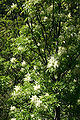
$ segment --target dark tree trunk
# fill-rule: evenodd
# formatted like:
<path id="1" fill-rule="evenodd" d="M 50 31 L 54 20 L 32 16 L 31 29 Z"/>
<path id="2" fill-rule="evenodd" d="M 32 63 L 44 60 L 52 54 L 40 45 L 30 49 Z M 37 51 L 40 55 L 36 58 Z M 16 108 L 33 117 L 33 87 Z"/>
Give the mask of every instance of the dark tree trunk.
<path id="1" fill-rule="evenodd" d="M 56 106 L 55 112 L 55 116 L 54 120 L 60 120 L 60 106 L 58 106 L 57 108 Z"/>

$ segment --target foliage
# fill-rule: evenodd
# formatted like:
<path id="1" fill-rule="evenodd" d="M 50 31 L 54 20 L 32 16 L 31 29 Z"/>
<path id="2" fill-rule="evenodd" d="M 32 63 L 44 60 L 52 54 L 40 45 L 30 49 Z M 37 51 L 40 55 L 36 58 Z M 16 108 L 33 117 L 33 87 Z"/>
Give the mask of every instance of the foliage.
<path id="1" fill-rule="evenodd" d="M 1 98 L 4 93 L 7 97 L 7 105 L 9 115 L 6 119 L 17 120 L 40 120 L 38 119 L 44 120 L 51 119 L 49 120 L 57 119 L 57 114 L 58 114 L 58 119 L 60 115 L 61 120 L 67 120 L 67 118 L 71 120 L 79 120 L 80 118 L 80 79 L 80 28 L 78 14 L 79 16 L 79 3 L 77 0 L 76 2 L 71 0 L 67 1 L 59 0 L 57 1 L 53 0 L 36 0 L 20 1 L 16 0 L 16 2 L 6 3 L 8 10 L 5 9 L 6 13 L 2 14 L 3 18 L 0 22 L 2 27 L 1 34 L 1 45 L 2 43 L 1 52 L 1 58 L 0 62 L 1 70 L 0 74 L 2 74 L 0 78 Z M 57 108 L 59 110 L 60 114 L 57 113 Z M 3 21 L 7 24 L 5 26 Z M 1 102 L 2 108 L 5 104 L 3 105 Z M 4 116 L 3 119 L 5 120 Z M 5 47 L 4 45 L 5 42 Z M 9 98 L 8 96 L 9 93 Z"/>

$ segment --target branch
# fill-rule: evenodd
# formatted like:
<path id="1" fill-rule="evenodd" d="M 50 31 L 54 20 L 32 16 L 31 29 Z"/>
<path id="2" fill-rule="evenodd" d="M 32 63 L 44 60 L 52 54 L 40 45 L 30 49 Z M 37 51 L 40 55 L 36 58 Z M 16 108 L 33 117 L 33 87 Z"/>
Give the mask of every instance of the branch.
<path id="1" fill-rule="evenodd" d="M 40 51 L 40 49 L 38 45 L 37 46 L 37 42 L 33 34 L 33 29 L 32 22 L 32 18 L 31 21 L 31 26 L 30 31 L 31 29 L 32 39 L 34 40 L 35 44 L 36 45 L 38 50 L 38 54 L 39 54 L 42 60 L 42 63 L 45 64 L 46 64 L 46 63 Z M 28 22 L 28 24 L 29 24 L 29 23 Z M 29 27 L 30 27 L 30 26 L 29 25 Z"/>
<path id="2" fill-rule="evenodd" d="M 66 75 L 69 70 L 73 70 L 75 66 L 75 64 L 73 65 L 73 63 L 75 62 L 76 63 L 75 61 L 76 61 L 77 58 L 79 57 L 80 54 L 79 54 L 75 57 L 75 59 L 72 60 L 73 57 L 74 57 L 74 55 L 70 58 L 71 59 L 71 61 L 74 61 L 74 62 L 72 62 L 69 64 L 66 71 L 64 73 L 60 74 L 60 78 L 62 79 Z M 72 63 L 72 64 L 71 63 Z M 73 66 L 72 65 L 73 65 Z"/>

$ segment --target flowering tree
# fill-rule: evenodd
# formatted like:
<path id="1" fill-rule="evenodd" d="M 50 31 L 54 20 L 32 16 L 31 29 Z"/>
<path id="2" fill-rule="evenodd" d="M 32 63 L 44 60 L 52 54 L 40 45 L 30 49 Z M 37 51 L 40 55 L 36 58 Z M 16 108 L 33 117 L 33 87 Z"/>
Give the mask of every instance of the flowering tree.
<path id="1" fill-rule="evenodd" d="M 13 90 L 11 93 L 11 96 L 9 100 L 10 110 L 9 115 L 11 120 L 49 120 L 47 119 L 54 120 L 52 119 L 59 120 L 69 119 L 72 120 L 79 119 L 80 117 L 80 113 L 75 111 L 79 111 L 80 105 L 80 91 L 79 93 L 80 87 L 80 70 L 79 72 L 80 66 L 80 34 L 79 30 L 80 28 L 78 16 L 74 14 L 79 14 L 78 9 L 79 11 L 79 5 L 78 1 L 69 1 L 57 0 L 59 1 L 51 0 L 46 0 L 48 1 L 42 0 L 28 0 L 22 5 L 23 11 L 21 11 L 21 15 L 23 12 L 26 17 L 25 18 L 25 25 L 22 25 L 18 32 L 18 36 L 15 38 L 11 38 L 12 44 L 11 43 L 12 51 L 12 55 L 10 59 L 9 57 L 9 68 L 8 66 L 9 73 L 9 77 L 11 78 Z M 11 5 L 11 9 L 16 9 L 19 5 L 14 3 Z"/>

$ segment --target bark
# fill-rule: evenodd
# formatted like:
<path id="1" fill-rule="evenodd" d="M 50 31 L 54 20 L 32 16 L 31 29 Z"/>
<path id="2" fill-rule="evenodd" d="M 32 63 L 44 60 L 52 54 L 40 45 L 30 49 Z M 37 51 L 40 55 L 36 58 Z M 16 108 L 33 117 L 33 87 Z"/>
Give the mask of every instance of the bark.
<path id="1" fill-rule="evenodd" d="M 57 108 L 56 106 L 55 112 L 55 116 L 54 120 L 60 120 L 60 106 L 58 106 Z"/>

